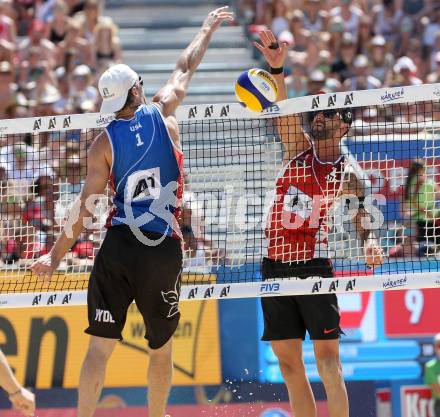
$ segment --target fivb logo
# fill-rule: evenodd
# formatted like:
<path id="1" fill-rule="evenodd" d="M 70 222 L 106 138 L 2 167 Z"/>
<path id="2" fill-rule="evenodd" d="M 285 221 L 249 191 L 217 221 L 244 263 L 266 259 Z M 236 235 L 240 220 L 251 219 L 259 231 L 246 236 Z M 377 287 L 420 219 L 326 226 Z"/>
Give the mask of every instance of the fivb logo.
<path id="1" fill-rule="evenodd" d="M 266 295 L 270 294 L 272 295 L 276 294 L 280 294 L 280 284 L 276 282 L 271 282 L 273 283 L 267 283 L 261 284 L 260 289 L 260 295 Z"/>
<path id="2" fill-rule="evenodd" d="M 110 312 L 107 310 L 96 309 L 95 314 L 95 321 L 99 322 L 108 323 L 115 323 L 115 322 Z"/>

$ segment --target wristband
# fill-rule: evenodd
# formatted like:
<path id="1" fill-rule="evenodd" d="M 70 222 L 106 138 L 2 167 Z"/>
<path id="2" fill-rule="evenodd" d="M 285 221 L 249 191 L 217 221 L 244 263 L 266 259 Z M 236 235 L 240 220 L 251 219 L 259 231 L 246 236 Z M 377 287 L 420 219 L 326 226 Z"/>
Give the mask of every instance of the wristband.
<path id="1" fill-rule="evenodd" d="M 282 74 L 284 71 L 283 65 L 282 67 L 274 68 L 270 67 L 270 73 L 273 75 Z"/>

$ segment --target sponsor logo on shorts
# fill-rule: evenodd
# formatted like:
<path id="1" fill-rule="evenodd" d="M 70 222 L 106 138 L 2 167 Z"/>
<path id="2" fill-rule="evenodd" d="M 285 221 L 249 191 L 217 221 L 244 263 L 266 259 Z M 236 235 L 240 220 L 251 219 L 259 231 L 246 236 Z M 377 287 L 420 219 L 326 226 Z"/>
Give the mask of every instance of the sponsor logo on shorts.
<path id="1" fill-rule="evenodd" d="M 281 294 L 280 289 L 280 283 L 279 283 L 273 282 L 275 283 L 267 283 L 261 284 L 260 289 L 260 295 L 276 295 Z"/>
<path id="2" fill-rule="evenodd" d="M 169 312 L 168 313 L 167 318 L 171 318 L 179 313 L 179 300 L 180 292 L 179 281 L 176 281 L 175 288 L 176 289 L 166 292 L 161 292 L 164 302 L 170 306 Z"/>
<path id="3" fill-rule="evenodd" d="M 400 99 L 404 97 L 405 92 L 404 88 L 399 88 L 388 90 L 386 90 L 384 94 L 380 96 L 382 103 L 386 103 L 394 101 Z"/>
<path id="4" fill-rule="evenodd" d="M 330 329 L 324 328 L 324 334 L 329 334 L 337 330 L 338 328 L 337 327 Z"/>
<path id="5" fill-rule="evenodd" d="M 433 92 L 432 94 L 436 97 L 440 97 L 440 88 L 436 87 Z"/>
<path id="6" fill-rule="evenodd" d="M 96 309 L 95 314 L 95 321 L 105 323 L 115 323 L 115 322 L 110 312 L 107 310 Z"/>

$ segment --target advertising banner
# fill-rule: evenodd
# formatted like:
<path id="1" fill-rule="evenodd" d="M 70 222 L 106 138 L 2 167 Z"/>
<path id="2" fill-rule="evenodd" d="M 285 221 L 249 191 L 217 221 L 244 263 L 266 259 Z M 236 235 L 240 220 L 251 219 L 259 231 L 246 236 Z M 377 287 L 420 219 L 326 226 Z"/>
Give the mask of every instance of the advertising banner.
<path id="1" fill-rule="evenodd" d="M 30 309 L 5 309 L 0 312 L 0 347 L 7 357 L 20 382 L 27 386 L 38 388 L 63 387 L 72 388 L 77 386 L 82 362 L 88 346 L 89 336 L 84 333 L 87 323 L 87 308 L 83 306 L 72 306 L 68 307 L 45 307 Z M 175 368 L 173 385 L 219 384 L 221 380 L 221 369 L 217 301 L 204 301 L 204 302 L 182 303 L 180 307 L 182 315 L 180 323 L 174 337 L 174 360 Z M 146 386 L 148 359 L 146 345 L 144 324 L 135 304 L 132 304 L 127 315 L 127 321 L 123 334 L 124 342 L 118 343 L 107 367 L 105 386 Z"/>
<path id="2" fill-rule="evenodd" d="M 400 389 L 401 394 L 400 398 L 401 402 L 401 417 L 435 417 L 434 413 L 433 402 L 431 398 L 431 390 L 425 386 L 402 386 Z"/>
<path id="3" fill-rule="evenodd" d="M 440 298 L 440 289 L 432 288 L 434 289 L 416 289 L 400 291 L 384 292 L 384 312 L 385 332 L 388 337 L 407 337 L 411 338 L 418 337 L 431 337 L 439 331 L 440 327 L 440 316 L 438 313 L 438 301 Z"/>

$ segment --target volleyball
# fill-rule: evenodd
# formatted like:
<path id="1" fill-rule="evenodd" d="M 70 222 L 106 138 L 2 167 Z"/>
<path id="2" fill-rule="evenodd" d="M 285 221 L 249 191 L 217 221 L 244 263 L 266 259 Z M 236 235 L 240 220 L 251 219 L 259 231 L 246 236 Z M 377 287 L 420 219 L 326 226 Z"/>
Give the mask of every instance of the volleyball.
<path id="1" fill-rule="evenodd" d="M 254 112 L 260 112 L 273 104 L 277 100 L 278 92 L 278 87 L 274 78 L 265 70 L 255 68 L 243 72 L 239 77 L 235 85 L 235 91 L 237 99 L 243 106 Z"/>

